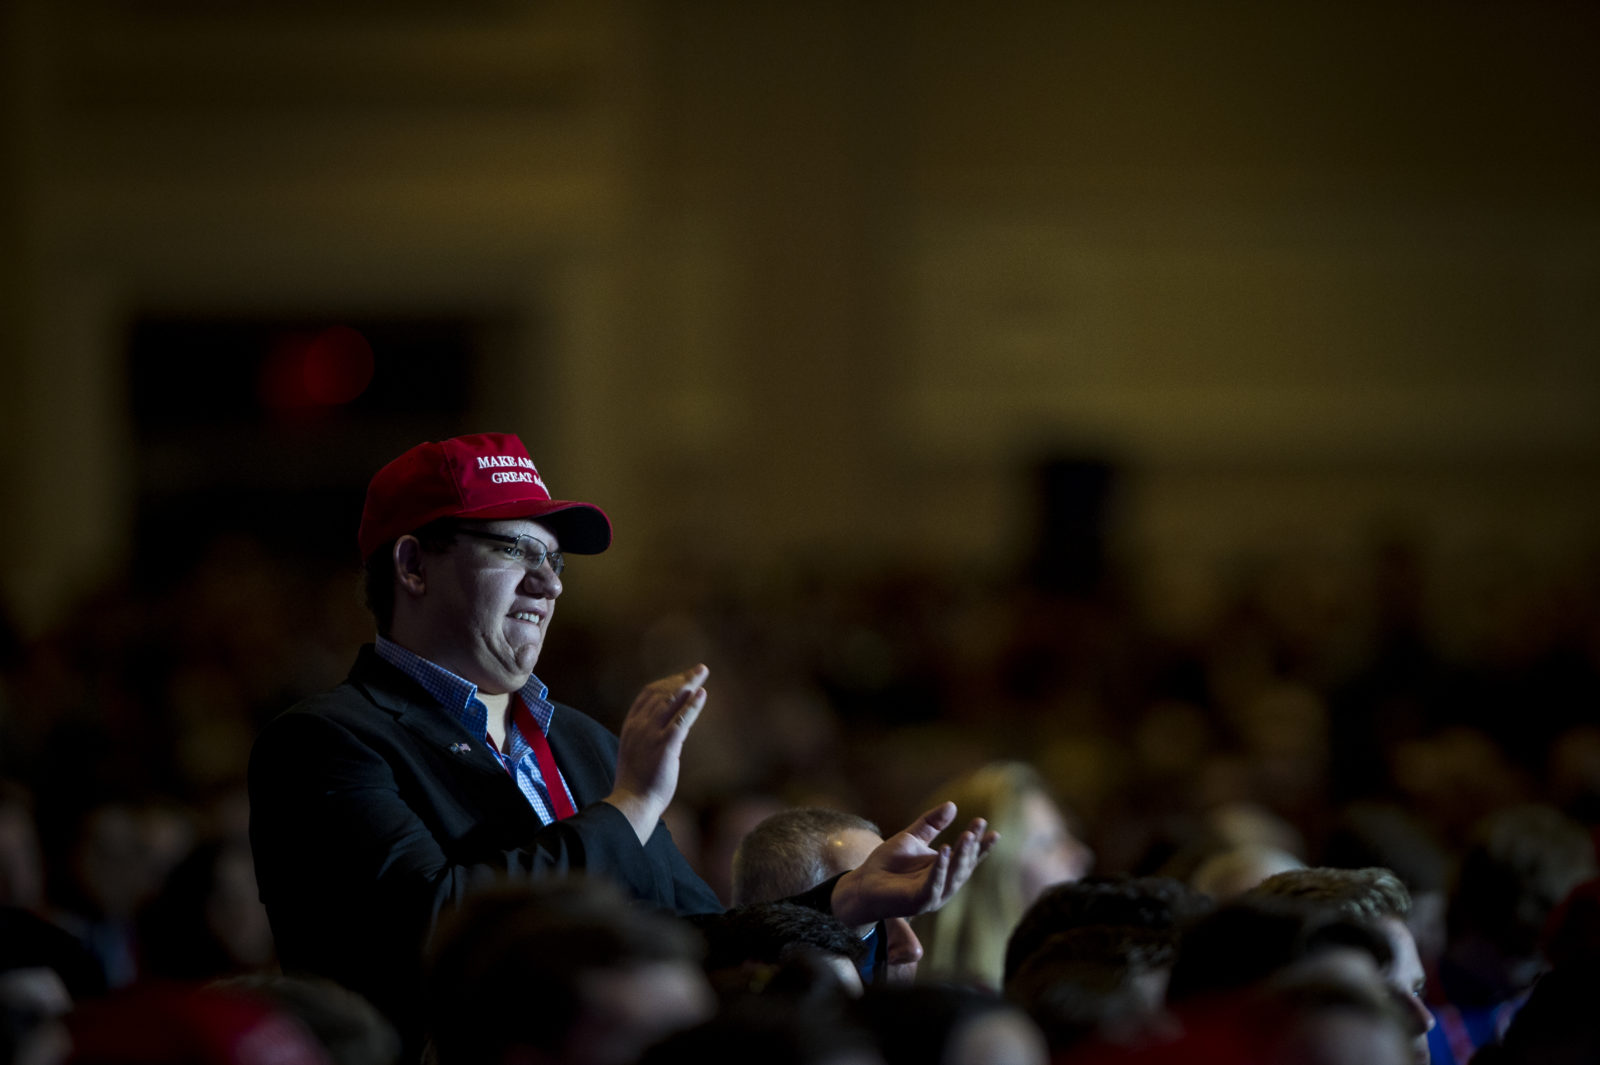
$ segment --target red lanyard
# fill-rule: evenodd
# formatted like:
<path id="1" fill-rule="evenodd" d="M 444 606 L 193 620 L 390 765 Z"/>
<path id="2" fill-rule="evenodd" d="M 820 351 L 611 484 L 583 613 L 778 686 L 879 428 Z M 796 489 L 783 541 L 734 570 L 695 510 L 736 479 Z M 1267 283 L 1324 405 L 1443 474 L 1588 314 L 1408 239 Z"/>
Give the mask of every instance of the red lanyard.
<path id="1" fill-rule="evenodd" d="M 559 773 L 545 733 L 533 718 L 520 694 L 513 694 L 513 718 L 515 725 L 535 754 L 553 809 L 555 819 L 565 819 L 574 815 L 576 811 L 568 797 L 564 783 Z M 509 766 L 507 771 L 514 772 Z"/>

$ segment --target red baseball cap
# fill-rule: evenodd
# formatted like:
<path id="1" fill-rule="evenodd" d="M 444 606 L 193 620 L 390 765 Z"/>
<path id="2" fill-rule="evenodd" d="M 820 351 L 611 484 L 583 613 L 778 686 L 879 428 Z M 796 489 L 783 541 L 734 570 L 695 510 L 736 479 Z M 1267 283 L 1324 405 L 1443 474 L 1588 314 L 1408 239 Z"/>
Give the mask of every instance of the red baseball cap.
<path id="1" fill-rule="evenodd" d="M 105 996 L 78 1003 L 66 1019 L 72 1038 L 72 1050 L 66 1060 L 78 1065 L 332 1065 L 329 1053 L 300 1022 L 265 999 L 243 992 L 183 982 L 143 981 Z"/>
<path id="2" fill-rule="evenodd" d="M 553 499 L 520 439 L 513 434 L 484 433 L 419 444 L 381 468 L 369 484 L 357 539 L 364 560 L 389 541 L 440 518 L 498 519 L 517 518 L 537 519 L 549 526 L 559 539 L 561 551 L 579 554 L 596 554 L 605 551 L 613 539 L 609 519 L 599 507 L 583 502 Z"/>

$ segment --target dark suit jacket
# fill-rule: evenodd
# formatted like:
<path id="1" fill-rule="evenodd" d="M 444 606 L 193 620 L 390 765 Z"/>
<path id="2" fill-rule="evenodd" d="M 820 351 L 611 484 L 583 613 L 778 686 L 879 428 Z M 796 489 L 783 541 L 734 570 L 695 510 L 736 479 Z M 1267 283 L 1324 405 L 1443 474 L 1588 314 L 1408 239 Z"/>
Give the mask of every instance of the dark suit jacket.
<path id="1" fill-rule="evenodd" d="M 421 687 L 378 657 L 368 645 L 343 685 L 302 702 L 269 724 L 257 739 L 250 762 L 251 838 L 258 882 L 285 970 L 322 974 L 365 995 L 405 1029 L 418 1022 L 420 958 L 437 918 L 473 888 L 504 876 L 529 877 L 578 871 L 612 880 L 640 901 L 685 914 L 721 911 L 720 901 L 680 855 L 663 824 L 643 847 L 622 812 L 600 800 L 612 790 L 618 739 L 601 725 L 571 708 L 558 705 L 549 732 L 550 747 L 580 810 L 574 817 L 545 827 L 481 737 L 469 736 Z"/>

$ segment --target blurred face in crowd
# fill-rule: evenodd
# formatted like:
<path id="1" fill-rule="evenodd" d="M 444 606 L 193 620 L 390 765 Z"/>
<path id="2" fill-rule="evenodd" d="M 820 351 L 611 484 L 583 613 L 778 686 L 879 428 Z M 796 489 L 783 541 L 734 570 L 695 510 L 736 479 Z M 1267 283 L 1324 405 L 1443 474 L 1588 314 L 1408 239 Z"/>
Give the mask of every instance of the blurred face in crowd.
<path id="1" fill-rule="evenodd" d="M 924 951 L 922 945 L 907 919 L 897 917 L 884 921 L 888 970 L 885 978 L 889 984 L 911 984 Z M 832 836 L 826 843 L 824 864 L 830 877 L 859 866 L 870 852 L 883 842 L 882 837 L 865 829 L 851 828 Z"/>
<path id="2" fill-rule="evenodd" d="M 1380 996 L 1388 992 L 1388 980 L 1369 953 L 1354 948 L 1338 947 L 1319 951 L 1281 972 L 1280 976 L 1294 975 L 1333 987 L 1339 984 L 1360 993 L 1361 1002 L 1326 1002 L 1274 1003 L 1275 1011 L 1289 1010 L 1279 1018 L 1289 1021 L 1276 1045 L 1264 1058 L 1265 1065 L 1410 1065 L 1414 1051 L 1392 1012 L 1379 1009 Z"/>
<path id="3" fill-rule="evenodd" d="M 1436 1022 L 1422 1001 L 1425 975 L 1412 934 L 1400 918 L 1389 917 L 1382 920 L 1381 926 L 1393 954 L 1393 962 L 1382 971 L 1384 982 L 1396 1000 L 1406 1022 L 1411 1039 L 1413 1065 L 1428 1065 L 1430 1059 L 1426 1035 Z"/>
<path id="4" fill-rule="evenodd" d="M 1392 1024 L 1352 1011 L 1331 1010 L 1304 1018 L 1292 1033 L 1268 1060 L 1268 1065 L 1406 1065 L 1405 1051 L 1396 1037 Z"/>
<path id="5" fill-rule="evenodd" d="M 943 1061 L 949 1065 L 1047 1065 L 1050 1059 L 1045 1039 L 1037 1027 L 1022 1010 L 1011 1008 L 989 1010 L 963 1025 L 951 1035 Z"/>
<path id="6" fill-rule="evenodd" d="M 403 646 L 439 664 L 493 694 L 513 693 L 526 684 L 534 669 L 563 584 L 547 559 L 535 569 L 528 558 L 512 558 L 510 545 L 463 533 L 442 553 L 423 552 L 416 546 L 401 569 L 415 568 L 417 573 L 403 572 L 397 592 L 396 638 Z M 528 535 L 555 551 L 560 547 L 553 532 L 537 522 L 516 519 L 476 523 L 462 528 L 509 536 Z M 404 632 L 400 627 L 402 599 L 410 595 Z"/>
<path id="7" fill-rule="evenodd" d="M 1020 877 L 1024 906 L 1031 905 L 1047 888 L 1056 884 L 1076 880 L 1087 874 L 1093 863 L 1093 854 L 1089 847 L 1073 835 L 1058 806 L 1043 792 L 1031 791 L 1021 799 Z"/>
<path id="8" fill-rule="evenodd" d="M 704 1021 L 715 1012 L 715 996 L 699 966 L 678 960 L 642 963 L 586 972 L 580 976 L 582 1007 L 568 1035 L 561 1061 L 567 1065 L 632 1065 L 650 1045 L 671 1034 Z"/>
<path id="9" fill-rule="evenodd" d="M 38 907 L 43 898 L 43 859 L 31 810 L 19 803 L 0 806 L 0 904 L 30 908 Z"/>

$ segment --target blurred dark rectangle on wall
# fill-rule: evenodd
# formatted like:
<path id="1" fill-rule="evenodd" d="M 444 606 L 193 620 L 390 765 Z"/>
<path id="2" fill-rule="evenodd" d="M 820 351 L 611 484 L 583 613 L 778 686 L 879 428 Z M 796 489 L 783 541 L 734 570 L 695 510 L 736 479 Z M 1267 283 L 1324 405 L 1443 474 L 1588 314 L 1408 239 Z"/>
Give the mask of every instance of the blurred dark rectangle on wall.
<path id="1" fill-rule="evenodd" d="M 133 318 L 127 333 L 127 394 L 138 452 L 134 570 L 148 584 L 178 579 L 213 540 L 243 533 L 271 552 L 324 565 L 353 564 L 355 534 L 366 483 L 376 469 L 410 444 L 459 432 L 474 406 L 475 384 L 486 347 L 504 338 L 507 322 L 501 317 L 444 314 L 428 316 L 294 313 L 285 315 L 211 316 L 148 314 Z"/>

